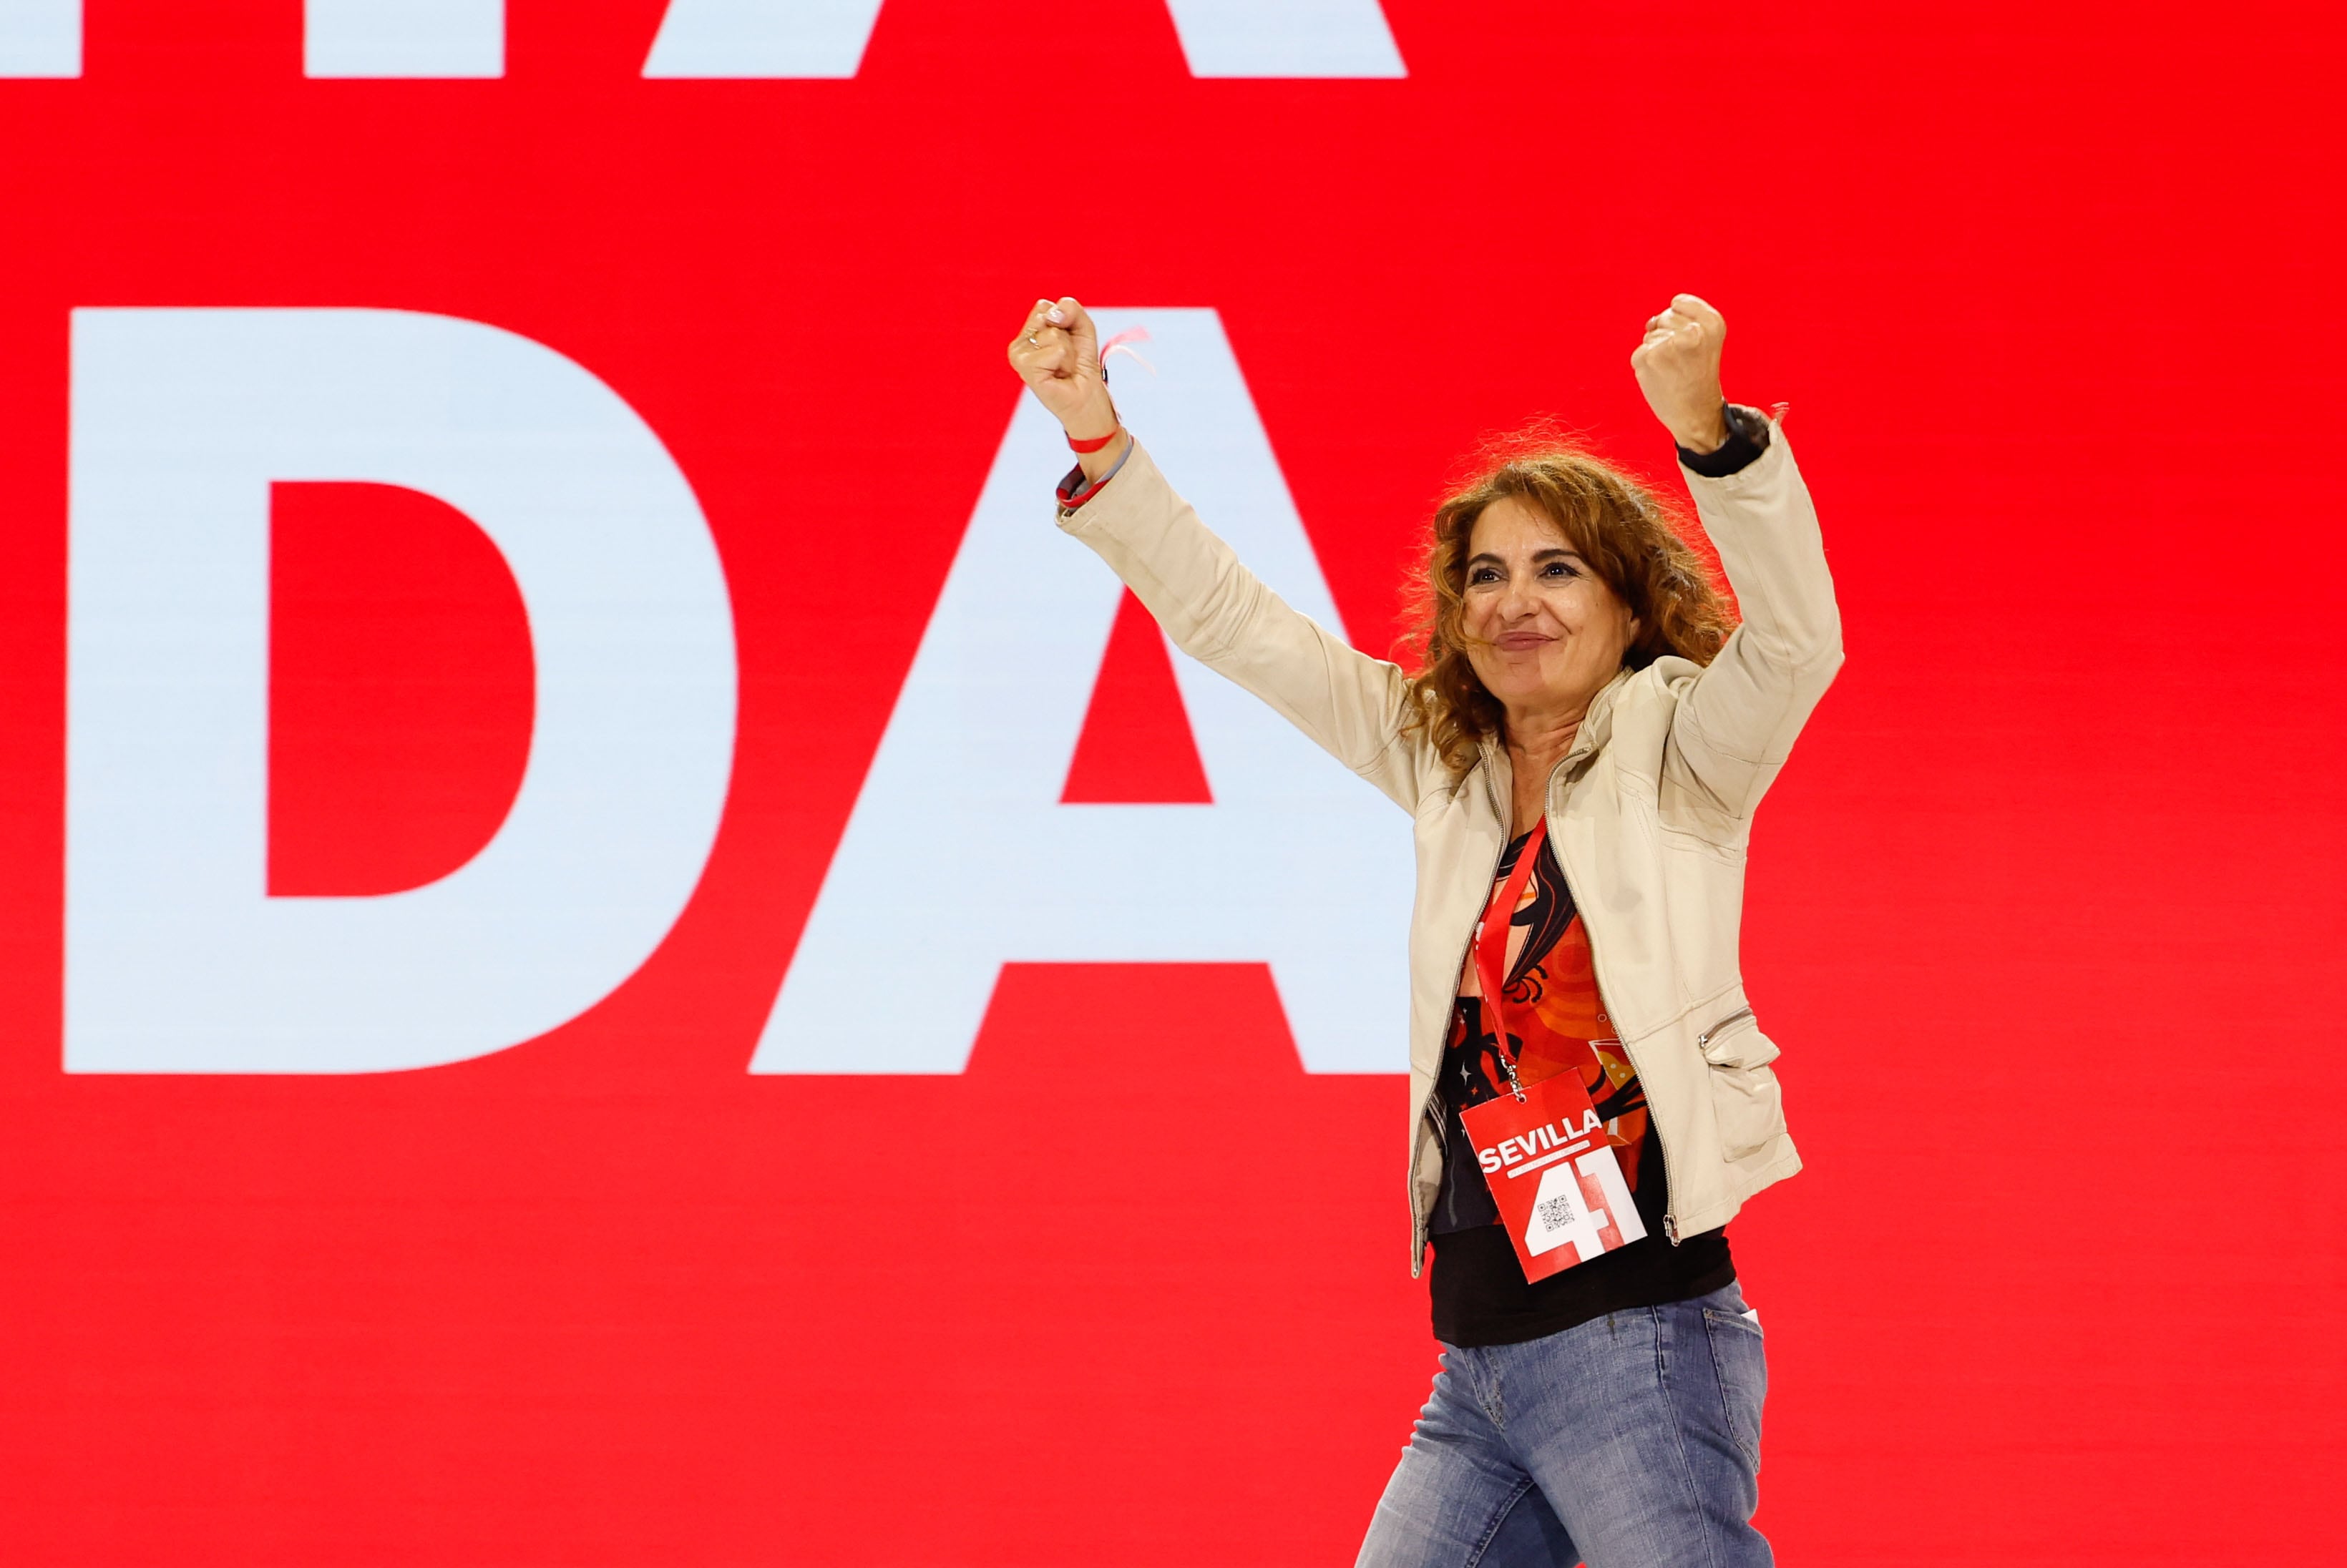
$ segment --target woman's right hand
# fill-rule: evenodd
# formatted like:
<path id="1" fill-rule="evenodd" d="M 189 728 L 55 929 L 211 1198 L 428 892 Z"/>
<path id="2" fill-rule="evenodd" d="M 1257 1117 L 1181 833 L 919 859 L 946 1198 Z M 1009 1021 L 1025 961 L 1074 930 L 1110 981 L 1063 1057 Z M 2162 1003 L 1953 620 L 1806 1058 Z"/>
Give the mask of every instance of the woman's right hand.
<path id="1" fill-rule="evenodd" d="M 1037 397 L 1075 441 L 1091 441 L 1112 434 L 1119 424 L 1102 370 L 1097 330 L 1082 306 L 1071 296 L 1055 300 L 1039 300 L 1007 350 L 1010 361 Z"/>

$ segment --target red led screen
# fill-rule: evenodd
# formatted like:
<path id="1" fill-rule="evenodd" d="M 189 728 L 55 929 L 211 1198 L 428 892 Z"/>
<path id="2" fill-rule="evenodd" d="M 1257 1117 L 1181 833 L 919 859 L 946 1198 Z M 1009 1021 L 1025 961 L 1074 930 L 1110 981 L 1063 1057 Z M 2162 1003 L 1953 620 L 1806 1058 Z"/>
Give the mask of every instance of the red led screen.
<path id="1" fill-rule="evenodd" d="M 1326 1047 L 1264 962 L 1022 960 L 1016 911 L 964 1070 L 887 1071 L 961 936 L 908 877 L 887 965 L 851 1023 L 750 1070 L 984 494 L 1024 494 L 1047 562 L 1054 464 L 1004 439 L 1021 395 L 1000 346 L 1039 292 L 1135 311 L 1212 311 L 1347 635 L 1385 651 L 1429 504 L 1481 436 L 1548 414 L 1667 484 L 1672 459 L 1626 369 L 1641 321 L 1683 288 L 1727 312 L 1729 394 L 1786 402 L 1836 570 L 1850 659 L 1758 820 L 1744 952 L 1808 1171 L 1756 1200 L 1730 1231 L 1772 1350 L 1761 1523 L 1788 1563 L 2310 1563 L 2328 1558 L 2340 1439 L 2342 1146 L 2331 1075 L 2347 1016 L 2335 376 L 2341 24 L 2319 5 L 1383 4 L 1401 75 L 1214 68 L 1212 28 L 1154 0 L 887 0 L 849 76 L 647 76 L 664 0 L 510 0 L 498 76 L 307 76 L 300 0 L 88 0 L 77 75 L 0 78 L 0 1558 L 13 1563 L 1294 1563 L 1348 1562 L 1433 1369 L 1423 1289 L 1405 1270 L 1404 1079 Z M 168 598 L 180 577 L 102 526 L 117 406 L 163 395 L 123 344 L 159 312 L 426 316 L 633 443 L 627 475 L 680 522 L 677 595 L 702 595 L 699 739 L 679 740 L 663 905 L 539 1023 L 400 1072 L 280 1067 L 179 1071 L 68 1054 L 68 757 L 128 767 L 68 730 L 69 651 L 169 626 L 67 606 L 115 561 Z M 561 520 L 530 547 L 413 478 L 255 469 L 235 496 L 268 658 L 241 644 L 269 782 L 237 820 L 269 849 L 260 901 L 412 899 L 538 808 L 521 779 L 565 730 L 541 591 L 594 636 L 598 586 L 560 587 Z M 1223 807 L 1214 748 L 1147 623 L 1106 597 L 1073 759 L 1047 805 Z M 949 852 L 950 772 L 871 822 L 923 863 Z M 89 994 L 169 1029 L 179 971 L 128 966 Z"/>

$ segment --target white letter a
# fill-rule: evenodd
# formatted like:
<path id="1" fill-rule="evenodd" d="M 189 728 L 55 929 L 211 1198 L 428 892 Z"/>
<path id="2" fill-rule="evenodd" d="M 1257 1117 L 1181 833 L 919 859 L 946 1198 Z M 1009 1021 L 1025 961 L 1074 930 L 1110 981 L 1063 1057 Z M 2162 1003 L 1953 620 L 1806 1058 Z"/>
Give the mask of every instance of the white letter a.
<path id="1" fill-rule="evenodd" d="M 1170 805 L 1061 804 L 1064 784 L 1122 591 L 1097 557 L 1052 526 L 1049 484 L 1069 463 L 1059 431 L 1039 404 L 1021 399 L 750 1067 L 755 1073 L 956 1073 L 964 1066 L 1004 962 L 1268 962 L 1306 1067 L 1315 1072 L 1403 1069 L 1411 840 L 1389 802 L 1248 694 L 1178 653 L 1174 663 L 1214 803 Z M 1158 376 L 1120 360 L 1115 372 L 1121 410 L 1212 524 L 1286 602 L 1336 631 L 1342 626 L 1218 321 L 1211 310 L 1099 311 L 1103 334 L 1145 325 Z"/>

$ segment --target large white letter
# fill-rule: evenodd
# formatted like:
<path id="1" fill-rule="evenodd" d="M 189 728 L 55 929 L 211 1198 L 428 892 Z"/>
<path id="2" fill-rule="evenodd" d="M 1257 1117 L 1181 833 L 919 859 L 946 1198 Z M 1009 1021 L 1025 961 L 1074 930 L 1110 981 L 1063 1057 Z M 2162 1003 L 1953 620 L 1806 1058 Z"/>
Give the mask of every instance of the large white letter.
<path id="1" fill-rule="evenodd" d="M 856 75 L 883 0 L 671 0 L 642 73 L 649 77 L 747 78 L 848 77 Z M 1398 77 L 1407 74 L 1378 0 L 1167 0 L 1192 73 L 1200 77 Z"/>
<path id="2" fill-rule="evenodd" d="M 883 0 L 671 0 L 643 69 L 646 77 L 691 78 L 842 78 L 856 76 Z"/>
<path id="3" fill-rule="evenodd" d="M 1408 75 L 1378 0 L 1167 0 L 1193 76 L 1200 77 L 1306 78 L 1391 78 Z"/>
<path id="4" fill-rule="evenodd" d="M 759 1073 L 954 1073 L 963 1068 L 1002 963 L 1014 961 L 1268 961 L 1305 1065 L 1314 1071 L 1400 1071 L 1406 1063 L 1406 942 L 1411 873 L 1409 822 L 1390 803 L 1240 688 L 1177 654 L 1176 674 L 1214 798 L 1213 805 L 1059 804 L 1122 590 L 1097 556 L 1051 525 L 1050 485 L 1068 463 L 1060 431 L 1037 403 L 1021 398 L 751 1064 Z M 1103 332 L 1146 325 L 1158 377 L 1120 359 L 1115 377 L 1120 408 L 1208 520 L 1289 604 L 1339 631 L 1339 619 L 1216 315 L 1209 310 L 1100 311 Z"/>
<path id="5" fill-rule="evenodd" d="M 0 0 L 0 78 L 73 78 L 82 74 L 83 0 Z"/>
<path id="6" fill-rule="evenodd" d="M 504 76 L 505 0 L 305 0 L 304 73 L 311 77 L 400 78 L 496 78 Z"/>
<path id="7" fill-rule="evenodd" d="M 548 347 L 475 321 L 386 311 L 98 310 L 74 314 L 68 662 L 65 1063 L 77 1072 L 364 1072 L 426 1066 L 488 1054 L 538 1035 L 582 1012 L 620 983 L 659 943 L 693 889 L 713 838 L 731 769 L 734 681 L 730 608 L 714 546 L 690 488 L 653 432 L 603 382 Z M 471 861 L 436 883 L 382 897 L 270 898 L 265 884 L 271 482 L 367 481 L 415 488 L 463 510 L 502 551 L 528 615 L 536 669 L 535 727 L 522 784 L 502 829 Z"/>

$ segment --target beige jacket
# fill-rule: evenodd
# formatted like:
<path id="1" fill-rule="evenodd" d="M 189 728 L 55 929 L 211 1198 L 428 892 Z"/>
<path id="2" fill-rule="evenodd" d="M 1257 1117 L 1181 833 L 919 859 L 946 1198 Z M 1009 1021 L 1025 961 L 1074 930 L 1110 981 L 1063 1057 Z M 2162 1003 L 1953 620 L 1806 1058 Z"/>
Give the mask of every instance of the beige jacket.
<path id="1" fill-rule="evenodd" d="M 1587 927 L 1601 992 L 1645 1089 L 1665 1159 L 1670 1204 L 1665 1231 L 1673 1242 L 1727 1224 L 1749 1196 L 1799 1169 L 1770 1063 L 1779 1052 L 1757 1025 L 1741 981 L 1738 940 L 1748 828 L 1754 809 L 1842 659 L 1839 616 L 1810 497 L 1780 430 L 1759 459 L 1727 479 L 1685 475 L 1738 601 L 1743 622 L 1708 667 L 1673 657 L 1618 676 L 1601 692 L 1547 788 L 1548 833 Z M 1100 553 L 1184 651 L 1257 696 L 1415 818 L 1417 883 L 1410 942 L 1409 1185 L 1415 1274 L 1441 1176 L 1442 1145 L 1433 1087 L 1471 930 L 1487 899 L 1505 840 L 1511 787 L 1505 751 L 1490 744 L 1476 769 L 1455 782 L 1422 735 L 1406 730 L 1408 681 L 1397 665 L 1365 655 L 1279 600 L 1200 521 L 1141 449 L 1084 507 L 1059 511 L 1060 526 Z"/>

